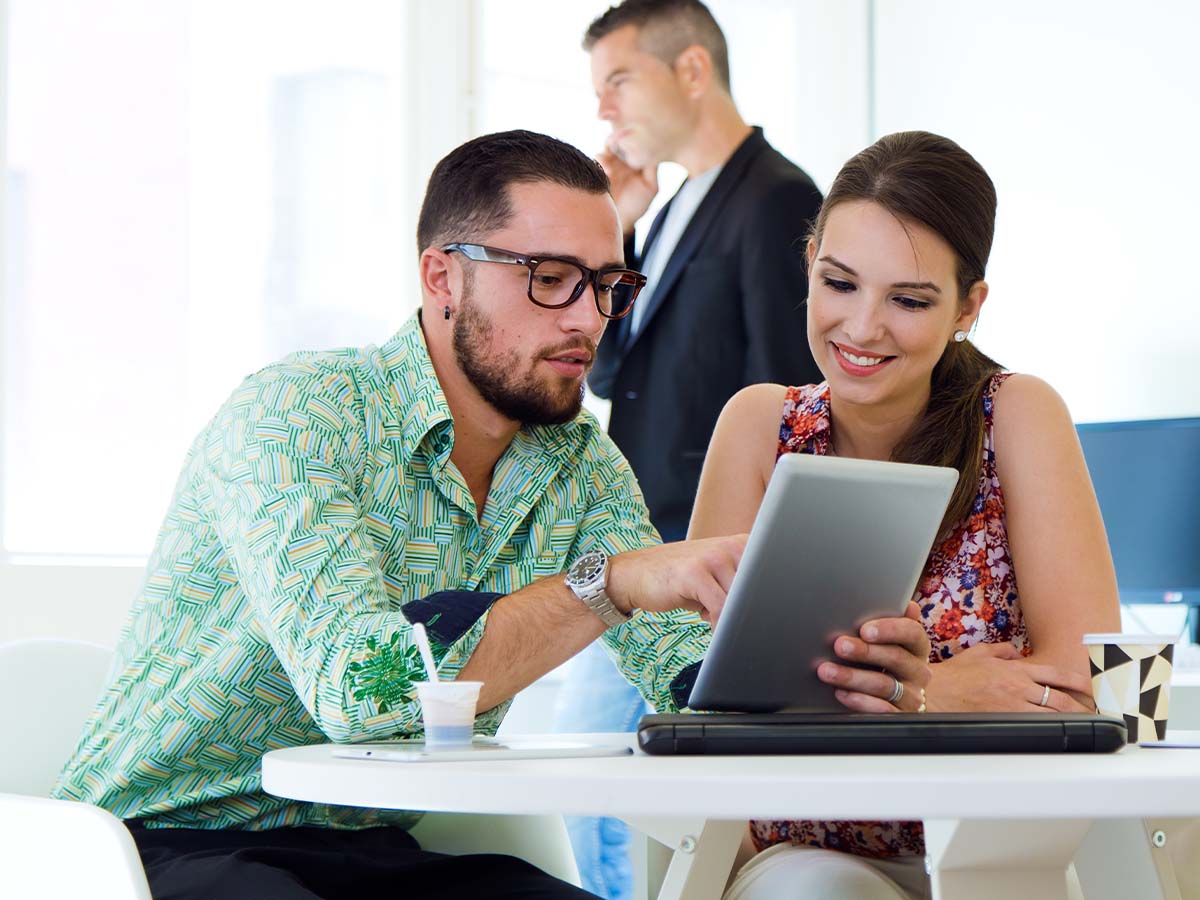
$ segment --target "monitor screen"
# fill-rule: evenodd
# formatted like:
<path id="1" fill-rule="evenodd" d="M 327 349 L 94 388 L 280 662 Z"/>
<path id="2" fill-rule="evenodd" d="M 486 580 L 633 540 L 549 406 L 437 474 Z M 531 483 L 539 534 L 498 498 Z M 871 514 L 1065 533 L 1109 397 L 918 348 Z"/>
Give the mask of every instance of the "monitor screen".
<path id="1" fill-rule="evenodd" d="M 1200 418 L 1175 419 L 1085 424 L 1077 427 L 1087 465 L 1094 484 L 1115 566 L 1122 603 L 1183 603 L 1200 607 Z"/>

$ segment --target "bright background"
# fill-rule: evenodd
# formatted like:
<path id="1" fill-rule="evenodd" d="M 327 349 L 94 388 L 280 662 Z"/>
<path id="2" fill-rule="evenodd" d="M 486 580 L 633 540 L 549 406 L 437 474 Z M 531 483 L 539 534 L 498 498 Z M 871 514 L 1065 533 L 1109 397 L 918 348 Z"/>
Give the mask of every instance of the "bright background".
<path id="1" fill-rule="evenodd" d="M 604 140 L 579 36 L 607 0 L 343 0 L 337 4 L 291 0 L 0 0 L 0 156 L 3 197 L 0 399 L 0 640 L 44 633 L 112 641 L 134 591 L 188 443 L 242 376 L 293 349 L 384 341 L 416 306 L 414 220 L 428 172 L 444 152 L 473 135 L 510 127 L 536 128 L 595 151 Z M 1193 36 L 1200 31 L 1200 6 L 1166 0 L 1136 6 L 1114 0 L 1011 0 L 1003 4 L 939 0 L 715 0 L 710 4 L 730 39 L 734 94 L 744 114 L 825 189 L 844 160 L 883 132 L 919 127 L 950 135 L 978 157 L 996 181 L 1001 206 L 978 344 L 1009 367 L 1043 376 L 1059 389 L 1079 421 L 1200 415 L 1200 380 L 1192 373 L 1200 311 L 1195 285 L 1179 273 L 1197 246 L 1200 181 L 1192 175 L 1200 136 L 1200 102 Z M 681 173 L 664 166 L 663 183 L 676 184 Z"/>

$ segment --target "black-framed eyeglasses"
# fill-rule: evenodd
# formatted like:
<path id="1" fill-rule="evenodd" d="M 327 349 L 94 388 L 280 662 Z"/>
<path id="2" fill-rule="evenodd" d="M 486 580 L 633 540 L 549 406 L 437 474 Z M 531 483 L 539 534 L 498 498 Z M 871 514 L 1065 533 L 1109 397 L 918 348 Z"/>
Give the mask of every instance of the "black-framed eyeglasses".
<path id="1" fill-rule="evenodd" d="M 634 270 L 615 267 L 592 269 L 574 261 L 555 257 L 537 257 L 482 245 L 467 243 L 452 243 L 441 248 L 443 252 L 460 252 L 470 260 L 525 266 L 529 269 L 528 297 L 535 304 L 544 308 L 556 309 L 568 306 L 582 296 L 589 283 L 593 286 L 596 305 L 601 315 L 610 319 L 619 319 L 629 313 L 635 300 L 647 281 L 646 276 Z"/>

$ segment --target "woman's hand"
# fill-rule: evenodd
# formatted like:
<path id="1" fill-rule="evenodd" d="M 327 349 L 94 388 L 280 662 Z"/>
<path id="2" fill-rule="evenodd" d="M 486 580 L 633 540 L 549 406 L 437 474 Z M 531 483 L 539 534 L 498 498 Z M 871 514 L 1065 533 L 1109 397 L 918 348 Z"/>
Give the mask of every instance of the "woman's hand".
<path id="1" fill-rule="evenodd" d="M 933 667 L 932 679 L 927 689 L 928 709 L 941 712 L 980 711 L 994 712 L 1055 710 L 1065 712 L 1093 712 L 1095 708 L 1079 701 L 1090 696 L 1091 686 L 1088 678 L 1081 673 L 1056 666 L 1027 661 L 1010 642 L 976 645 Z"/>
<path id="2" fill-rule="evenodd" d="M 855 665 L 846 666 L 824 661 L 818 668 L 817 673 L 821 681 L 834 686 L 836 699 L 850 709 L 859 712 L 917 711 L 923 701 L 923 691 L 930 682 L 930 642 L 921 622 L 917 605 L 910 601 L 905 616 L 872 620 L 862 626 L 858 638 L 844 634 L 834 640 L 835 654 Z M 903 690 L 893 703 L 891 699 L 897 691 L 897 683 Z"/>

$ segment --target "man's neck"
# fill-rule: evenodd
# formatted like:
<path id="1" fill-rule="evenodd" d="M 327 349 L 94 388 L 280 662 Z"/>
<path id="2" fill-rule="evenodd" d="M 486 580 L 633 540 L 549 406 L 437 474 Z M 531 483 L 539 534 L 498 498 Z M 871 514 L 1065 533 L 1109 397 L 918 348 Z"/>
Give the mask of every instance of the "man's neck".
<path id="1" fill-rule="evenodd" d="M 672 161 L 679 163 L 687 170 L 689 178 L 693 178 L 725 163 L 750 134 L 752 129 L 742 118 L 731 99 L 725 96 L 704 99 L 697 125 L 686 145 L 679 150 Z"/>

